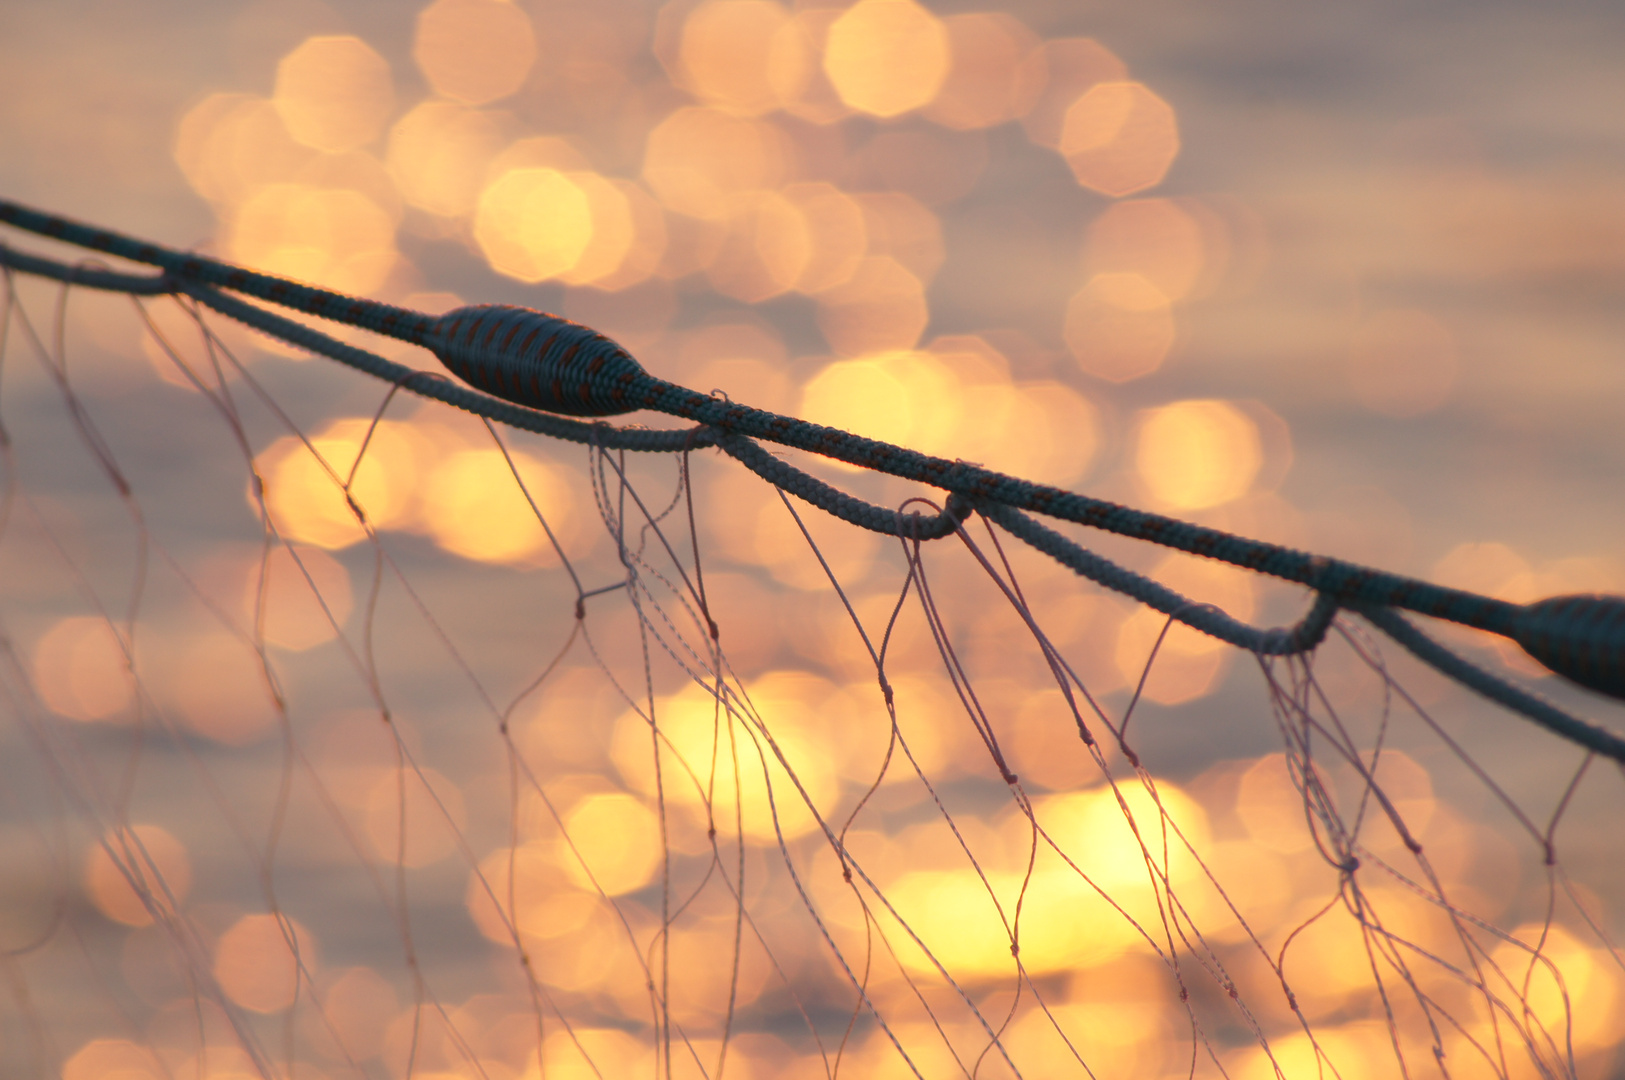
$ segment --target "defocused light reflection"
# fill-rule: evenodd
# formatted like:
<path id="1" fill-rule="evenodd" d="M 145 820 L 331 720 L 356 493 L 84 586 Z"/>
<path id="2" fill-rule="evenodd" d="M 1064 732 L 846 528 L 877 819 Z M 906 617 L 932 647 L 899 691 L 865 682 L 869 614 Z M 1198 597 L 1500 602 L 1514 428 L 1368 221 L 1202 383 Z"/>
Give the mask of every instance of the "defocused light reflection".
<path id="1" fill-rule="evenodd" d="M 1047 41 L 1024 62 L 1024 77 L 1036 81 L 1041 88 L 1038 100 L 1021 119 L 1029 138 L 1039 144 L 1057 150 L 1061 149 L 1068 110 L 1086 92 L 1097 84 L 1125 81 L 1129 75 L 1125 63 L 1101 43 L 1091 38 L 1062 38 Z"/>
<path id="2" fill-rule="evenodd" d="M 683 78 L 688 88 L 711 107 L 742 116 L 757 116 L 777 108 L 784 99 L 786 90 L 804 80 L 808 59 L 791 35 L 797 34 L 788 9 L 772 0 L 710 0 L 691 10 L 684 22 L 679 50 Z"/>
<path id="3" fill-rule="evenodd" d="M 1067 111 L 1058 146 L 1080 184 L 1108 196 L 1121 197 L 1159 185 L 1177 154 L 1180 146 L 1176 120 L 1172 108 L 1150 89 L 1137 82 L 1100 83 L 1083 94 Z"/>
<path id="4" fill-rule="evenodd" d="M 1149 374 L 1159 369 L 1176 339 L 1176 331 L 1169 297 L 1139 273 L 1103 273 L 1095 275 L 1068 303 L 1063 330 L 1068 346 L 1083 371 L 1112 383 L 1123 383 Z"/>
<path id="5" fill-rule="evenodd" d="M 86 1043 L 62 1064 L 61 1080 L 166 1080 L 174 1074 L 154 1050 L 126 1039 L 100 1038 Z"/>
<path id="6" fill-rule="evenodd" d="M 367 44 L 354 36 L 319 36 L 310 38 L 282 59 L 278 66 L 273 103 L 293 138 L 299 143 L 331 154 L 359 148 L 377 139 L 394 107 L 394 93 L 388 63 Z"/>
<path id="7" fill-rule="evenodd" d="M 1588 947 L 1565 927 L 1530 923 L 1518 928 L 1511 936 L 1519 943 L 1505 942 L 1496 947 L 1490 958 L 1498 972 L 1495 989 L 1522 999 L 1528 1011 L 1520 1018 L 1544 1048 L 1561 1047 L 1571 1038 L 1574 1049 L 1582 1053 L 1613 1045 L 1618 1041 L 1624 1003 L 1621 992 L 1625 982 L 1619 972 L 1618 961 L 1604 949 Z M 1482 999 L 1475 999 L 1481 1027 L 1487 1027 Z M 1530 948 L 1539 948 L 1539 957 L 1532 955 Z"/>
<path id="8" fill-rule="evenodd" d="M 501 137 L 500 125 L 490 115 L 449 102 L 423 101 L 395 123 L 390 132 L 387 157 L 389 169 L 406 203 L 447 218 L 469 214 L 476 204 L 487 166 L 499 148 Z"/>
<path id="9" fill-rule="evenodd" d="M 923 284 L 918 277 L 900 262 L 889 256 L 869 256 L 861 261 L 850 279 L 819 294 L 818 324 L 831 348 L 839 354 L 852 355 L 888 350 L 910 349 L 918 342 L 930 318 Z"/>
<path id="10" fill-rule="evenodd" d="M 1143 696 L 1168 706 L 1193 700 L 1211 691 L 1234 650 L 1229 645 L 1176 621 L 1170 627 L 1168 615 L 1153 609 L 1141 607 L 1127 618 L 1118 630 L 1116 660 L 1126 684 L 1138 685 L 1149 661 L 1153 665 L 1144 683 Z M 1233 617 L 1248 622 L 1254 614 L 1256 580 L 1245 571 L 1223 564 L 1177 553 L 1165 558 L 1149 573 L 1151 577 L 1197 603 L 1211 603 Z"/>
<path id="11" fill-rule="evenodd" d="M 1314 841 L 1309 829 L 1309 819 L 1304 796 L 1290 770 L 1284 754 L 1278 752 L 1263 756 L 1242 775 L 1236 797 L 1236 810 L 1254 842 L 1272 851 L 1286 855 L 1298 854 L 1308 849 Z"/>
<path id="12" fill-rule="evenodd" d="M 1256 424 L 1232 403 L 1214 400 L 1190 400 L 1149 410 L 1140 417 L 1135 444 L 1135 462 L 1139 477 L 1156 500 L 1179 510 L 1196 510 L 1219 505 L 1247 494 L 1262 466 L 1262 448 Z"/>
<path id="13" fill-rule="evenodd" d="M 266 737 L 276 728 L 279 720 L 262 660 L 252 643 L 222 630 L 190 636 L 174 641 L 158 672 L 156 690 L 189 730 L 218 743 L 230 746 L 248 746 Z M 253 625 L 245 618 L 245 629 Z"/>
<path id="14" fill-rule="evenodd" d="M 519 168 L 504 173 L 481 192 L 474 222 L 474 237 L 494 270 L 529 284 L 562 275 L 577 266 L 593 237 L 593 211 L 585 191 L 564 174 L 552 168 Z"/>
<path id="15" fill-rule="evenodd" d="M 285 915 L 251 914 L 242 917 L 221 935 L 214 948 L 214 974 L 225 994 L 238 1005 L 256 1013 L 271 1014 L 283 1012 L 290 1008 L 301 993 L 309 994 L 308 974 L 318 970 L 316 940 L 297 920 Z"/>
<path id="16" fill-rule="evenodd" d="M 806 220 L 795 205 L 778 193 L 766 192 L 735 198 L 728 216 L 726 239 L 705 274 L 712 287 L 721 294 L 750 304 L 789 292 L 803 274 L 811 258 L 812 244 Z"/>
<path id="17" fill-rule="evenodd" d="M 841 14 L 830 27 L 824 55 L 824 70 L 843 101 L 854 109 L 879 117 L 893 117 L 929 104 L 946 79 L 951 61 L 949 36 L 941 20 L 911 0 L 861 0 Z"/>
<path id="18" fill-rule="evenodd" d="M 151 926 L 154 922 L 153 910 L 172 916 L 189 895 L 192 882 L 192 866 L 186 847 L 166 829 L 153 824 L 139 824 L 112 831 L 89 850 L 84 867 L 84 886 L 93 904 L 107 918 L 130 927 Z"/>
<path id="19" fill-rule="evenodd" d="M 348 572 L 342 565 L 319 548 L 307 547 L 287 548 L 278 545 L 267 554 L 264 565 L 253 565 L 246 577 L 242 607 L 248 624 L 253 626 L 256 614 L 266 642 L 293 651 L 304 651 L 333 639 L 348 617 L 352 606 L 352 589 Z"/>
<path id="20" fill-rule="evenodd" d="M 662 857 L 659 819 L 639 800 L 622 792 L 588 795 L 566 813 L 563 826 L 570 850 L 560 850 L 559 858 L 567 875 L 581 887 L 599 890 L 613 896 L 635 891 L 651 881 Z"/>
<path id="21" fill-rule="evenodd" d="M 194 106 L 177 125 L 173 156 L 195 192 L 219 206 L 235 204 L 261 184 L 293 181 L 315 152 L 295 141 L 271 101 L 244 94 L 216 93 Z"/>
<path id="22" fill-rule="evenodd" d="M 568 552 L 576 540 L 578 525 L 575 512 L 575 497 L 555 468 L 522 451 L 509 450 L 507 459 L 498 449 L 459 451 L 434 469 L 423 488 L 423 524 L 441 547 L 464 557 L 486 562 L 540 566 L 557 565 L 558 553 L 547 529 Z M 523 492 L 514 478 L 514 469 L 524 484 Z M 538 510 L 548 525 L 544 529 Z"/>
<path id="23" fill-rule="evenodd" d="M 1043 89 L 1047 74 L 1042 63 L 1032 62 L 1041 43 L 1037 36 L 1015 17 L 1000 12 L 951 15 L 943 22 L 950 42 L 951 64 L 943 85 L 925 111 L 927 118 L 952 129 L 974 129 L 990 127 L 1021 117 L 1033 107 Z"/>
<path id="24" fill-rule="evenodd" d="M 308 1020 L 304 1032 L 322 1057 L 336 1063 L 364 1061 L 376 1056 L 381 1048 L 385 1027 L 401 1006 L 393 985 L 370 967 L 353 967 L 338 973 L 329 972 L 322 982 L 318 994 L 321 1005 L 320 1021 Z"/>
<path id="25" fill-rule="evenodd" d="M 1381 310 L 1364 319 L 1353 334 L 1349 349 L 1348 377 L 1357 398 L 1375 412 L 1394 417 L 1414 417 L 1439 409 L 1450 399 L 1460 367 L 1455 336 L 1438 319 L 1422 311 L 1402 308 Z"/>
<path id="26" fill-rule="evenodd" d="M 765 122 L 737 117 L 712 109 L 689 107 L 676 110 L 648 133 L 642 177 L 667 208 L 695 217 L 713 219 L 726 216 L 732 198 L 740 193 L 776 188 L 788 177 L 790 145 L 779 131 Z"/>
<path id="27" fill-rule="evenodd" d="M 656 702 L 665 792 L 668 804 L 692 808 L 703 833 L 710 821 L 720 830 L 733 831 L 737 812 L 746 838 L 756 842 L 775 842 L 781 831 L 785 838 L 801 837 L 819 826 L 775 752 L 783 755 L 806 797 L 821 809 L 831 805 L 840 788 L 826 739 L 821 738 L 814 697 L 809 694 L 809 677 L 796 673 L 769 673 L 751 686 L 751 699 L 771 735 L 772 745 L 753 722 L 727 716 L 705 688 L 692 687 Z M 616 723 L 611 753 L 617 767 L 632 788 L 650 794 L 654 792 L 654 745 L 648 721 L 629 712 Z"/>
<path id="28" fill-rule="evenodd" d="M 518 5 L 502 0 L 436 0 L 418 15 L 413 57 L 437 94 L 472 106 L 488 103 L 513 94 L 522 86 L 536 57 L 536 42 L 529 18 Z"/>
<path id="29" fill-rule="evenodd" d="M 425 468 L 432 448 L 407 424 L 382 420 L 374 427 L 369 419 L 338 419 L 311 436 L 309 448 L 295 436 L 284 436 L 259 455 L 258 466 L 265 483 L 265 500 L 278 530 L 288 539 L 337 550 L 364 539 L 366 534 L 340 487 L 354 474 L 350 495 L 376 529 L 398 528 L 414 522 L 420 470 Z M 312 449 L 324 459 L 332 474 L 311 454 Z M 252 490 L 248 504 L 257 510 Z"/>
<path id="30" fill-rule="evenodd" d="M 965 405 L 961 399 L 959 381 L 947 367 L 929 353 L 897 351 L 830 363 L 806 384 L 797 415 L 810 422 L 841 428 L 858 434 L 933 453 L 940 452 L 959 427 Z"/>
<path id="31" fill-rule="evenodd" d="M 258 189 L 238 207 L 232 219 L 227 247 L 233 261 L 347 293 L 364 294 L 378 290 L 394 267 L 398 257 L 394 248 L 395 222 L 389 213 L 357 190 L 315 188 L 301 184 L 271 184 Z"/>
<path id="32" fill-rule="evenodd" d="M 856 272 L 868 246 L 868 229 L 863 208 L 852 198 L 826 181 L 788 185 L 781 193 L 799 211 L 806 230 L 809 247 L 806 260 L 794 285 L 797 291 L 813 295 L 849 282 Z"/>
<path id="33" fill-rule="evenodd" d="M 1134 273 L 1155 287 L 1170 302 L 1188 298 L 1202 280 L 1208 262 L 1203 228 L 1183 206 L 1169 199 L 1134 199 L 1110 204 L 1090 225 L 1085 237 L 1084 264 L 1087 273 Z"/>
<path id="34" fill-rule="evenodd" d="M 386 864 L 415 869 L 427 866 L 451 854 L 457 848 L 458 838 L 466 822 L 465 800 L 457 785 L 432 767 L 413 769 L 393 769 L 383 773 L 371 784 L 366 803 L 365 831 L 376 857 Z"/>
<path id="35" fill-rule="evenodd" d="M 134 698 L 134 684 L 124 649 L 106 618 L 74 617 L 59 621 L 41 637 L 35 647 L 33 668 L 36 689 L 45 705 L 59 715 L 82 721 L 122 721 Z"/>

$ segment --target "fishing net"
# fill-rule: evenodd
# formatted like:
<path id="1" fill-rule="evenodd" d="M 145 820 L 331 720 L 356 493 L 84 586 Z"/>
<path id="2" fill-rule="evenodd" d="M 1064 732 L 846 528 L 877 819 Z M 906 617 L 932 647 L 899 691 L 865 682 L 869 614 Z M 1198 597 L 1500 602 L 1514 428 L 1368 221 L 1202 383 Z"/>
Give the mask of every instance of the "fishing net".
<path id="1" fill-rule="evenodd" d="M 260 344 L 188 298 L 123 295 L 7 276 L 4 424 L 6 432 L 6 1057 L 18 1074 L 169 1076 L 874 1075 L 1604 1075 L 1620 1030 L 1622 976 L 1605 909 L 1617 765 L 1450 685 L 1375 632 L 1399 616 L 1339 613 L 1295 589 L 1300 626 L 1251 638 L 1253 655 L 1192 628 L 1256 606 L 1243 573 L 1182 554 L 1152 565 L 1186 592 L 1161 601 L 1146 577 L 1082 564 L 1055 542 L 1131 545 L 904 482 L 791 452 L 616 448 L 651 431 L 599 425 L 577 446 L 501 425 L 409 391 L 442 380 L 411 370 L 392 387 L 289 360 L 243 361 Z M 142 332 L 155 365 L 144 372 L 97 351 L 90 329 L 119 321 Z M 863 495 L 874 519 L 865 530 L 804 501 L 834 488 Z M 1257 669 L 1194 709 L 1167 709 L 1226 662 Z M 948 346 L 937 361 L 970 380 L 979 361 Z M 1601 881 L 1568 871 L 1575 846 Z"/>

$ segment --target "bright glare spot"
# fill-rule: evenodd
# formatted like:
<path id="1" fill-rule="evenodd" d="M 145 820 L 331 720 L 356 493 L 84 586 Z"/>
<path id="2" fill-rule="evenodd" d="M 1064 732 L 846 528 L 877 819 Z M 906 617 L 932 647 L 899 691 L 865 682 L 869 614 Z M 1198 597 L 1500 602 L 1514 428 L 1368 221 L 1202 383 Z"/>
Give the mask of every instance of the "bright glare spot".
<path id="1" fill-rule="evenodd" d="M 94 905 L 107 918 L 130 927 L 151 926 L 154 922 L 153 910 L 172 916 L 187 897 L 192 883 L 192 866 L 185 846 L 168 831 L 156 825 L 142 824 L 111 831 L 89 849 L 84 868 L 85 889 Z"/>
<path id="2" fill-rule="evenodd" d="M 377 858 L 386 864 L 416 869 L 430 865 L 456 851 L 458 837 L 466 821 L 465 801 L 457 785 L 433 768 L 423 767 L 417 770 L 390 770 L 375 781 L 367 798 L 365 823 L 367 836 Z"/>
<path id="3" fill-rule="evenodd" d="M 1212 690 L 1229 654 L 1218 640 L 1176 621 L 1170 627 L 1168 615 L 1150 608 L 1141 608 L 1129 616 L 1118 629 L 1115 657 L 1119 672 L 1127 685 L 1139 687 L 1144 676 L 1142 696 L 1163 705 L 1181 704 L 1200 698 Z"/>
<path id="4" fill-rule="evenodd" d="M 758 302 L 786 293 L 799 281 L 811 260 L 812 240 L 807 220 L 796 205 L 780 193 L 766 192 L 735 199 L 727 219 L 727 234 L 716 257 L 705 273 L 715 291 L 746 303 Z"/>
<path id="5" fill-rule="evenodd" d="M 787 52 L 787 35 L 794 32 L 790 11 L 771 0 L 710 0 L 693 9 L 684 23 L 680 45 L 680 60 L 688 88 L 710 106 L 740 116 L 757 116 L 780 106 L 785 64 L 805 65 L 796 52 Z M 805 78 L 801 72 L 788 71 L 790 82 Z"/>
<path id="6" fill-rule="evenodd" d="M 824 59 L 824 70 L 843 102 L 856 110 L 880 117 L 892 117 L 930 104 L 947 76 L 951 60 L 948 32 L 940 20 L 912 0 L 860 0 L 831 24 Z"/>
<path id="7" fill-rule="evenodd" d="M 398 528 L 414 523 L 419 470 L 425 465 L 430 449 L 408 424 L 381 420 L 374 429 L 368 419 L 348 418 L 334 421 L 310 438 L 310 448 L 293 435 L 281 438 L 259 456 L 258 469 L 264 479 L 267 508 L 284 538 L 336 550 L 365 539 L 366 532 L 346 498 L 343 485 L 350 481 L 350 496 L 376 529 Z M 257 510 L 253 490 L 248 491 L 249 505 Z"/>
<path id="8" fill-rule="evenodd" d="M 1564 927 L 1532 923 L 1519 927 L 1512 936 L 1529 949 L 1507 941 L 1496 948 L 1490 959 L 1498 974 L 1494 988 L 1501 996 L 1522 997 L 1528 1010 L 1523 1019 L 1542 1043 L 1562 1046 L 1571 1032 L 1575 1049 L 1583 1052 L 1612 1045 L 1618 1040 L 1621 979 L 1615 959 L 1604 949 L 1590 949 Z M 1539 942 L 1539 958 L 1530 950 Z"/>
<path id="9" fill-rule="evenodd" d="M 58 715 L 81 721 L 115 721 L 134 700 L 134 690 L 124 649 L 107 620 L 94 617 L 71 617 L 58 622 L 37 643 L 34 655 L 35 686 L 44 704 Z"/>
<path id="10" fill-rule="evenodd" d="M 1064 332 L 1070 350 L 1083 371 L 1116 384 L 1146 376 L 1159 368 L 1175 342 L 1176 332 L 1171 304 L 1163 292 L 1139 273 L 1103 273 L 1095 275 L 1068 303 Z"/>
<path id="11" fill-rule="evenodd" d="M 599 890 L 612 897 L 635 891 L 651 881 L 661 862 L 660 821 L 641 801 L 625 793 L 605 793 L 586 796 L 567 813 L 563 824 L 569 847 L 560 841 L 559 859 L 570 878 L 583 888 Z"/>
<path id="12" fill-rule="evenodd" d="M 1436 318 L 1420 310 L 1400 308 L 1379 311 L 1364 319 L 1351 339 L 1347 375 L 1358 400 L 1377 413 L 1402 418 L 1422 415 L 1442 407 L 1450 398 L 1460 369 L 1455 335 Z"/>
<path id="13" fill-rule="evenodd" d="M 806 384 L 797 415 L 810 422 L 838 428 L 871 438 L 932 452 L 944 449 L 959 426 L 964 407 L 959 380 L 940 360 L 926 352 L 893 352 L 857 359 L 837 361 L 828 365 Z"/>
<path id="14" fill-rule="evenodd" d="M 593 237 L 592 203 L 581 187 L 555 168 L 518 168 L 504 173 L 482 191 L 474 220 L 474 236 L 492 269 L 529 284 L 562 275 L 578 265 Z"/>
<path id="15" fill-rule="evenodd" d="M 557 554 L 537 513 L 543 516 L 557 541 L 568 548 L 575 535 L 574 497 L 554 468 L 519 450 L 508 451 L 530 497 L 527 501 L 501 451 L 494 448 L 460 451 L 433 470 L 424 486 L 423 522 L 440 547 L 466 558 L 495 563 L 547 566 L 556 564 Z"/>
<path id="16" fill-rule="evenodd" d="M 1140 421 L 1136 441 L 1135 463 L 1139 477 L 1156 500 L 1178 510 L 1199 510 L 1229 502 L 1247 493 L 1262 466 L 1261 442 L 1256 424 L 1233 404 L 1216 400 L 1187 400 L 1146 411 Z"/>
<path id="17" fill-rule="evenodd" d="M 1181 147 L 1174 113 L 1166 101 L 1138 82 L 1099 83 L 1078 98 L 1066 113 L 1059 148 L 1080 184 L 1107 196 L 1122 197 L 1160 184 Z"/>
<path id="18" fill-rule="evenodd" d="M 364 146 L 380 136 L 394 105 L 394 93 L 388 63 L 367 44 L 354 36 L 319 36 L 310 38 L 284 57 L 278 65 L 273 101 L 289 132 L 298 143 L 329 153 L 341 153 Z"/>
<path id="19" fill-rule="evenodd" d="M 691 808 L 704 828 L 707 821 L 731 829 L 739 812 L 745 837 L 754 842 L 775 842 L 780 830 L 785 838 L 800 837 L 819 826 L 774 750 L 754 723 L 718 710 L 715 700 L 704 688 L 691 687 L 657 702 L 666 799 Z M 831 805 L 839 791 L 837 772 L 803 679 L 766 674 L 750 690 L 751 699 L 808 799 L 823 811 Z M 655 788 L 649 723 L 630 711 L 617 722 L 612 741 L 612 759 L 631 787 L 652 795 Z"/>
<path id="20" fill-rule="evenodd" d="M 436 0 L 419 14 L 413 56 L 433 89 L 442 96 L 471 105 L 485 104 L 513 94 L 522 86 L 536 57 L 537 47 L 530 20 L 518 5 L 502 0 Z"/>
<path id="21" fill-rule="evenodd" d="M 311 994 L 309 979 L 318 969 L 315 938 L 299 923 L 286 915 L 252 914 L 242 917 L 221 935 L 215 946 L 214 974 L 225 994 L 236 1004 L 253 1012 L 272 1014 L 286 1011 L 302 995 Z"/>

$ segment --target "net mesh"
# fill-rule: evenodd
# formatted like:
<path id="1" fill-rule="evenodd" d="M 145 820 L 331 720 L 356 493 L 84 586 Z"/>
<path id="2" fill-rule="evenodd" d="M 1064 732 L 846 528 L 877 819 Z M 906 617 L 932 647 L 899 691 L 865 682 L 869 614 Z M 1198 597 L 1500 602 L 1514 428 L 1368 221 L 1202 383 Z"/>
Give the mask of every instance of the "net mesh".
<path id="1" fill-rule="evenodd" d="M 1619 798 L 1615 766 L 1459 691 L 1345 613 L 1312 653 L 1253 657 L 1094 586 L 976 513 L 936 541 L 858 531 L 788 496 L 715 449 L 647 455 L 560 444 L 312 365 L 239 362 L 249 339 L 184 300 L 109 296 L 8 276 L 4 330 L 4 821 L 4 1068 L 15 1075 L 128 1076 L 1522 1076 L 1609 1075 L 1625 1012 L 1625 976 L 1607 915 Z M 786 453 L 785 460 L 882 505 L 938 515 L 943 493 Z M 1239 616 L 1255 598 L 1201 560 L 1177 555 L 1158 574 Z M 164 380 L 132 373 L 95 349 L 90 330 L 134 317 Z M 1166 708 L 1228 664 L 1257 666 L 1194 709 Z"/>

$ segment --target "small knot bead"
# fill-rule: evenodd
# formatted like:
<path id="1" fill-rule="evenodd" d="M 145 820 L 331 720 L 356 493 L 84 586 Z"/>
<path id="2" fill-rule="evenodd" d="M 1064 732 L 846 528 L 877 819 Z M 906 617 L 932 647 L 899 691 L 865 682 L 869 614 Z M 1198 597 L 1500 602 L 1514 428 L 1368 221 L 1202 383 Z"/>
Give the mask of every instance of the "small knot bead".
<path id="1" fill-rule="evenodd" d="M 632 390 L 649 378 L 639 364 L 618 344 L 594 330 L 564 318 L 526 308 L 503 305 L 477 305 L 456 309 L 438 318 L 429 345 L 445 366 L 467 384 L 503 399 L 543 411 L 574 416 L 606 416 L 629 412 L 640 406 Z"/>
<path id="2" fill-rule="evenodd" d="M 1526 605 L 1513 624 L 1511 636 L 1524 650 L 1551 670 L 1583 686 L 1618 699 L 1625 699 L 1625 598 L 1605 595 L 1570 595 L 1551 598 Z"/>

